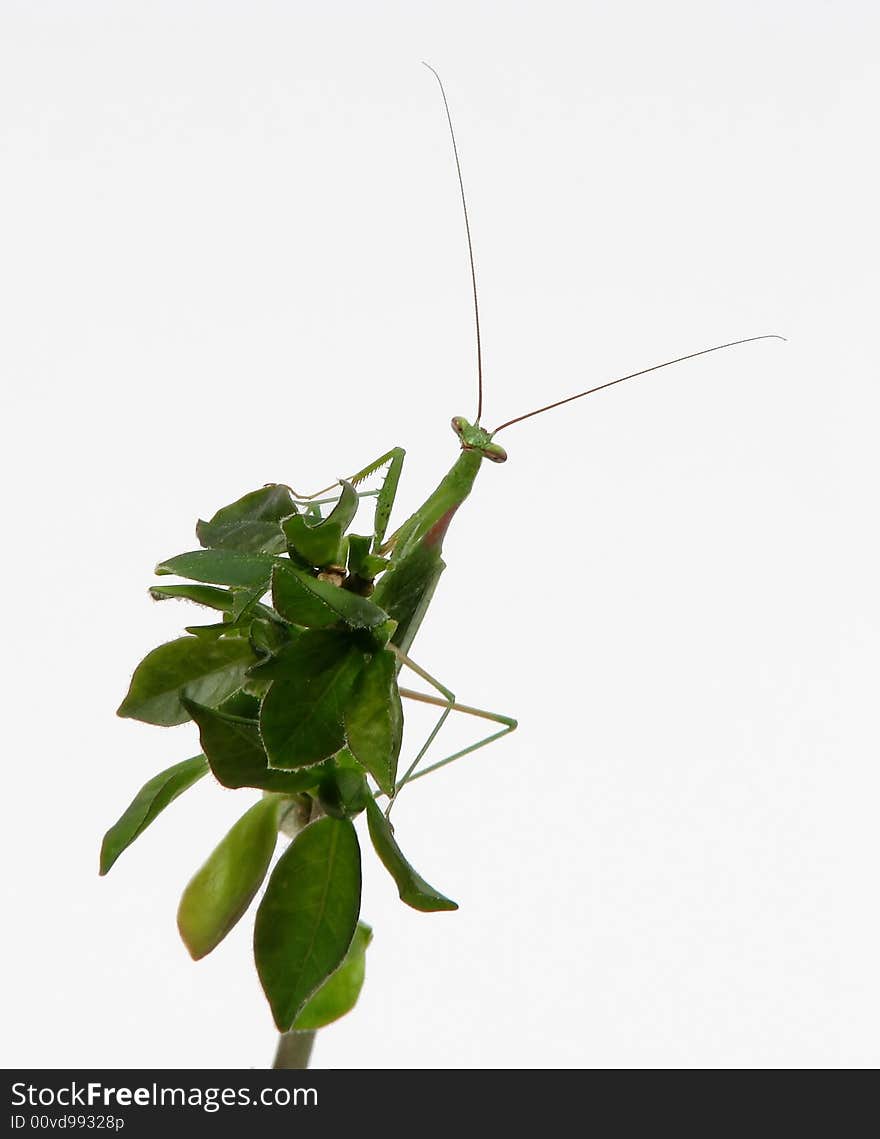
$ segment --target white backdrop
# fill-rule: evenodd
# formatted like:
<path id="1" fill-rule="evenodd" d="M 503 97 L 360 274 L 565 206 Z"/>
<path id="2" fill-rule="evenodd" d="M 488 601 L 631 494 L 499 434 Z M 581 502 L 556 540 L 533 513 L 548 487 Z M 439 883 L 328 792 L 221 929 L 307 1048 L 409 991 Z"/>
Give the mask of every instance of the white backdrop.
<path id="1" fill-rule="evenodd" d="M 146 598 L 155 561 L 194 546 L 194 520 L 269 480 L 310 489 L 354 470 L 396 443 L 408 448 L 397 517 L 418 504 L 456 457 L 449 416 L 474 413 L 474 358 L 466 255 L 447 129 L 428 58 L 444 75 L 457 127 L 479 266 L 489 426 L 556 397 L 710 343 L 771 331 L 787 335 L 635 381 L 503 433 L 509 464 L 485 469 L 446 539 L 448 569 L 413 654 L 468 702 L 519 716 L 517 734 L 410 789 L 397 808 L 397 836 L 419 870 L 462 905 L 454 916 L 406 910 L 366 842 L 363 915 L 375 929 L 359 1008 L 319 1038 L 318 1068 L 876 1068 L 875 683 L 876 372 L 876 8 L 866 2 L 549 3 L 31 2 L 3 0 L 0 34 L 0 119 L 3 138 L 0 368 L 3 376 L 5 716 L 3 1064 L 42 1067 L 261 1067 L 270 1064 L 275 1036 L 250 958 L 251 914 L 205 962 L 190 963 L 173 924 L 180 888 L 252 797 L 201 784 L 176 802 L 101 881 L 96 875 L 99 838 L 147 777 L 198 750 L 194 728 L 158 729 L 113 717 L 135 662 L 197 613 Z"/>

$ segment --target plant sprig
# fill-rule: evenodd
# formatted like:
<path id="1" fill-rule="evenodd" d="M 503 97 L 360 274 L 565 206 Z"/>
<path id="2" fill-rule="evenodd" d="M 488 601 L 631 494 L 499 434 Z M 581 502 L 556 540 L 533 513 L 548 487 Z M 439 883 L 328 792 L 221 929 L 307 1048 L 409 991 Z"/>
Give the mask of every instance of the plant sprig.
<path id="1" fill-rule="evenodd" d="M 104 837 L 99 872 L 106 874 L 121 854 L 175 798 L 210 772 L 224 788 L 260 790 L 264 797 L 250 805 L 185 887 L 178 912 L 179 934 L 195 960 L 211 952 L 243 916 L 269 875 L 256 915 L 254 941 L 255 964 L 279 1031 L 320 1028 L 352 1009 L 363 983 L 370 929 L 360 921 L 361 854 L 353 819 L 367 809 L 371 840 L 406 904 L 426 912 L 458 908 L 426 883 L 406 861 L 375 798 L 394 795 L 403 729 L 397 658 L 388 644 L 397 624 L 369 597 L 388 561 L 370 552 L 374 538 L 347 533 L 360 501 L 352 486 L 343 482 L 340 497 L 325 518 L 314 505 L 302 512 L 288 488 L 274 483 L 246 495 L 196 526 L 200 548 L 160 562 L 156 573 L 188 579 L 184 584 L 154 584 L 149 591 L 155 600 L 180 599 L 214 610 L 218 620 L 186 628 L 186 634 L 151 651 L 136 669 L 117 714 L 159 726 L 196 723 L 203 752 L 151 778 Z M 305 821 L 270 873 L 279 830 L 288 830 L 291 817 Z"/>

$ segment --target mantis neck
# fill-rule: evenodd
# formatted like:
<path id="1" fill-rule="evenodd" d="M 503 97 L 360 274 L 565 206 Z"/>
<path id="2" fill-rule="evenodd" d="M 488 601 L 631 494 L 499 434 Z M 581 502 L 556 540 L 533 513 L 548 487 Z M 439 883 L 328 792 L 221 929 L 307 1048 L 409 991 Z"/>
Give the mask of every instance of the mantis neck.
<path id="1" fill-rule="evenodd" d="M 434 492 L 401 528 L 392 558 L 392 564 L 403 560 L 419 546 L 431 547 L 439 554 L 447 528 L 455 512 L 470 493 L 483 458 L 477 451 L 463 449 L 456 462 Z"/>
<path id="2" fill-rule="evenodd" d="M 407 652 L 423 620 L 444 564 L 441 557 L 442 543 L 449 524 L 455 512 L 470 492 L 482 460 L 480 453 L 463 450 L 457 461 L 430 497 L 403 525 L 396 536 L 389 566 L 377 585 L 372 599 L 399 624 L 391 640 L 403 653 Z"/>

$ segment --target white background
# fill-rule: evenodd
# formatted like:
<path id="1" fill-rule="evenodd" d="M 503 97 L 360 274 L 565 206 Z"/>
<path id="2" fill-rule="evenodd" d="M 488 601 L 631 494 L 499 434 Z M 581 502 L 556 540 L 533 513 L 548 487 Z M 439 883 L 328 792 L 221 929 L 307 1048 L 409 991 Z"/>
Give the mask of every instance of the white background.
<path id="1" fill-rule="evenodd" d="M 177 801 L 99 881 L 99 837 L 149 776 L 198 750 L 192 725 L 162 730 L 113 717 L 134 664 L 200 612 L 146 598 L 155 561 L 194 546 L 194 520 L 269 480 L 313 490 L 400 443 L 408 449 L 397 518 L 417 505 L 456 457 L 449 416 L 474 414 L 474 357 L 464 241 L 447 130 L 429 58 L 448 85 L 469 194 L 483 310 L 488 426 L 596 382 L 720 341 L 771 331 L 790 338 L 738 349 L 633 382 L 502 433 L 511 461 L 486 468 L 446 539 L 447 572 L 413 654 L 468 702 L 518 715 L 517 734 L 411 789 L 397 807 L 397 837 L 419 870 L 462 904 L 457 915 L 421 915 L 405 908 L 366 843 L 363 914 L 376 931 L 359 1008 L 319 1038 L 318 1068 L 876 1068 L 876 559 L 877 310 L 876 7 L 866 2 L 613 3 L 3 2 L 0 53 L 4 558 L 4 985 L 1 1060 L 7 1067 L 267 1067 L 275 1036 L 250 958 L 251 915 L 209 959 L 193 965 L 175 933 L 176 901 L 186 880 L 253 797 L 202 784 Z"/>

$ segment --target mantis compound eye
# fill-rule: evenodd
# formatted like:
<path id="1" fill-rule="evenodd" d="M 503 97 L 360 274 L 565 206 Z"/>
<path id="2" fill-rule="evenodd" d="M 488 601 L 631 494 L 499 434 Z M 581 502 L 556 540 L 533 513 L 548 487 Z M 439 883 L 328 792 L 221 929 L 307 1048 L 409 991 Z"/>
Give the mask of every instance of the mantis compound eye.
<path id="1" fill-rule="evenodd" d="M 507 461 L 507 452 L 499 445 L 490 442 L 483 450 L 484 457 L 494 462 L 501 463 Z"/>

